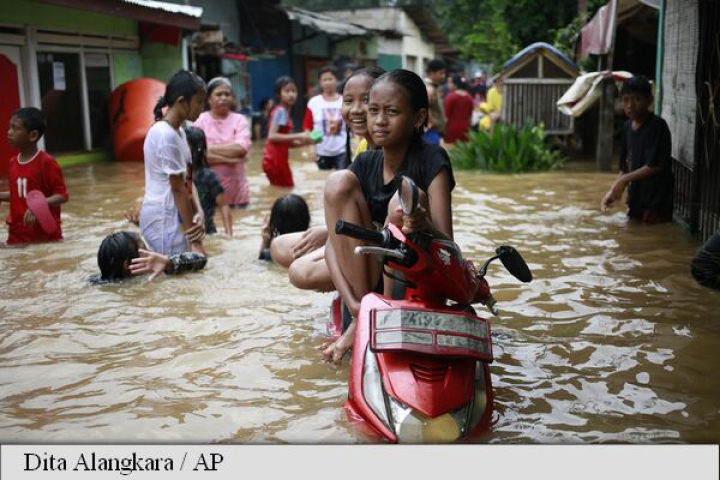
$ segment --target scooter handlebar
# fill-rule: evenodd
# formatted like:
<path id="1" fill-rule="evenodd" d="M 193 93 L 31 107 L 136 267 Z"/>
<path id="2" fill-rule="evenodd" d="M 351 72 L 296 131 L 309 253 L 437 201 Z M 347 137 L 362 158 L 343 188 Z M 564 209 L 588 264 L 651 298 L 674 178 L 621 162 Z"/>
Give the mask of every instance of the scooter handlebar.
<path id="1" fill-rule="evenodd" d="M 382 245 L 385 241 L 385 237 L 383 233 L 350 223 L 342 220 L 337 220 L 335 228 L 335 233 L 339 235 L 345 235 L 360 240 L 366 241 L 375 244 Z"/>

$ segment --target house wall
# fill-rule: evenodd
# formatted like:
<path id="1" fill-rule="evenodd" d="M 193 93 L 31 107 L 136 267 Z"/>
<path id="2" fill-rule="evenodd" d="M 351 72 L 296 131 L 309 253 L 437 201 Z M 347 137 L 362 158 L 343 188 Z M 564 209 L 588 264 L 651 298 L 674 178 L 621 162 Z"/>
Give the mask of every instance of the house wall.
<path id="1" fill-rule="evenodd" d="M 697 104 L 696 77 L 697 58 L 699 43 L 697 2 L 689 0 L 666 1 L 662 87 L 663 89 L 661 116 L 667 121 L 672 137 L 672 156 L 681 163 L 691 168 L 695 165 L 695 141 Z"/>
<path id="2" fill-rule="evenodd" d="M 378 59 L 378 38 L 350 38 L 336 44 L 334 50 L 335 55 L 340 56 L 344 56 L 355 59 L 374 60 Z"/>
<path id="3" fill-rule="evenodd" d="M 52 112 L 48 110 L 48 125 L 54 122 L 54 138 L 48 133 L 41 141 L 41 147 L 50 149 L 54 154 L 61 154 L 67 150 L 93 149 L 109 145 L 109 128 L 98 124 L 104 117 L 101 113 L 107 104 L 111 89 L 134 78 L 147 76 L 165 81 L 183 65 L 182 47 L 139 40 L 139 21 L 124 17 L 85 11 L 81 9 L 55 6 L 29 0 L 15 0 L 11 2 L 0 2 L 0 24 L 15 31 L 5 38 L 22 38 L 22 58 L 18 65 L 22 106 L 46 106 L 47 80 L 41 80 L 41 70 L 47 62 L 39 61 L 51 55 L 66 59 L 59 62 L 73 69 L 66 72 L 69 83 L 68 92 L 54 95 L 68 104 L 65 108 L 74 114 L 67 120 L 52 118 Z M 72 125 L 72 145 L 57 141 L 66 125 Z M 97 64 L 97 58 L 105 61 Z"/>
<path id="4" fill-rule="evenodd" d="M 143 76 L 143 66 L 142 57 L 137 53 L 130 52 L 128 53 L 113 53 L 113 68 L 114 84 L 116 88 L 126 82 Z"/>
<path id="5" fill-rule="evenodd" d="M 137 21 L 126 18 L 62 7 L 53 6 L 27 0 L 0 1 L 0 21 L 4 24 L 29 25 L 42 29 L 57 29 L 106 35 L 123 36 L 137 36 Z"/>
<path id="6" fill-rule="evenodd" d="M 426 40 L 417 26 L 404 12 L 400 12 L 400 26 L 403 33 L 402 45 L 403 63 L 403 67 L 413 71 L 422 76 L 424 73 L 424 66 L 435 57 L 435 46 Z"/>
<path id="7" fill-rule="evenodd" d="M 203 24 L 211 24 L 218 25 L 222 31 L 226 41 L 231 42 L 236 45 L 240 45 L 240 26 L 238 5 L 236 0 L 193 0 L 189 2 L 186 0 L 161 0 L 167 2 L 182 5 L 190 5 L 203 8 L 202 21 Z"/>
<path id="8" fill-rule="evenodd" d="M 292 36 L 293 40 L 292 51 L 293 55 L 298 55 L 328 58 L 330 55 L 330 40 L 328 36 L 314 31 L 295 22 L 292 22 Z"/>
<path id="9" fill-rule="evenodd" d="M 380 37 L 378 40 L 378 66 L 379 66 L 387 71 L 395 69 L 403 68 L 402 39 L 391 39 Z"/>
<path id="10" fill-rule="evenodd" d="M 182 51 L 180 46 L 174 46 L 165 44 L 150 42 L 152 43 L 144 43 L 141 49 L 142 67 L 142 72 L 144 77 L 153 78 L 165 82 L 177 71 L 182 67 Z"/>
<path id="11" fill-rule="evenodd" d="M 426 64 L 436 56 L 435 45 L 426 40 L 418 27 L 402 9 L 388 7 L 386 8 L 376 8 L 325 12 L 329 15 L 339 19 L 357 24 L 371 29 L 393 31 L 401 33 L 402 37 L 398 39 L 384 37 L 380 32 L 377 36 L 378 50 L 378 65 L 386 69 L 409 68 L 422 75 Z"/>
<path id="12" fill-rule="evenodd" d="M 381 52 L 378 57 L 378 66 L 382 68 L 387 71 L 398 69 L 402 68 L 403 64 L 403 59 L 401 55 L 382 54 Z"/>
<path id="13" fill-rule="evenodd" d="M 275 98 L 274 86 L 276 79 L 285 75 L 290 75 L 291 69 L 291 63 L 289 55 L 279 56 L 280 57 L 247 62 L 247 71 L 251 79 L 252 103 L 253 110 L 259 110 L 259 104 L 262 99 L 266 97 Z"/>

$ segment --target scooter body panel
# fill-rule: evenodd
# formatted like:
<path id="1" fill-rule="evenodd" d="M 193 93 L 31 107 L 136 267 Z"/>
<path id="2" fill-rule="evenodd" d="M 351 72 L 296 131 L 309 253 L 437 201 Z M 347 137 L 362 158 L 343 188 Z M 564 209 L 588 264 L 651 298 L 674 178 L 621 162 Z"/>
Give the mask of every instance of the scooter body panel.
<path id="1" fill-rule="evenodd" d="M 372 320 L 379 311 L 403 309 L 465 317 L 487 326 L 488 346 L 490 331 L 485 320 L 442 305 L 403 300 L 391 300 L 372 292 L 363 298 L 358 318 L 351 365 L 349 398 L 345 407 L 351 420 L 363 419 L 364 424 L 393 443 L 398 437 L 387 420 L 379 418 L 377 403 L 375 411 L 370 405 L 363 389 L 363 379 L 368 355 L 372 355 L 378 369 L 383 391 L 401 405 L 408 407 L 430 419 L 436 418 L 473 404 L 479 377 L 483 389 L 481 394 L 485 409 L 482 420 L 471 430 L 476 431 L 486 428 L 492 409 L 492 392 L 488 364 L 492 357 L 492 352 L 481 356 L 482 360 L 465 354 L 451 356 L 400 348 L 391 351 L 372 349 Z"/>

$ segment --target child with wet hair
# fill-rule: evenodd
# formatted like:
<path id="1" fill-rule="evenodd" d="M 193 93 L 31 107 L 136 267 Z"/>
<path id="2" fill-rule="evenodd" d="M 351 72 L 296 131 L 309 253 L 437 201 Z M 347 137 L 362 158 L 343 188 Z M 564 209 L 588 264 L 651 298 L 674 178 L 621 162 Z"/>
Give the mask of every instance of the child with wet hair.
<path id="1" fill-rule="evenodd" d="M 225 234 L 232 238 L 232 217 L 230 208 L 225 198 L 225 193 L 220 181 L 215 173 L 210 167 L 207 161 L 207 143 L 204 131 L 196 127 L 186 127 L 185 130 L 192 157 L 192 166 L 193 180 L 205 218 L 205 233 L 214 234 L 217 230 L 214 220 L 216 210 L 219 206 Z"/>
<path id="2" fill-rule="evenodd" d="M 623 109 L 629 120 L 625 123 L 619 159 L 619 174 L 611 187 L 601 201 L 601 211 L 605 212 L 612 208 L 627 188 L 628 219 L 648 225 L 672 221 L 673 211 L 674 183 L 671 155 L 671 134 L 666 122 L 650 110 L 653 98 L 649 80 L 643 76 L 634 76 L 624 83 L 621 92 Z"/>
<path id="3" fill-rule="evenodd" d="M 122 231 L 108 235 L 102 242 L 98 250 L 97 259 L 101 276 L 90 279 L 95 282 L 115 282 L 138 275 L 149 274 L 149 281 L 154 280 L 160 273 L 175 274 L 190 271 L 195 271 L 203 269 L 207 262 L 207 258 L 202 254 L 195 252 L 186 252 L 168 256 L 148 250 L 147 246 L 139 234 L 127 231 Z"/>
<path id="4" fill-rule="evenodd" d="M 281 235 L 297 232 L 306 231 L 310 225 L 310 215 L 308 206 L 306 202 L 301 196 L 294 194 L 289 194 L 276 199 L 272 207 L 271 212 L 262 229 L 262 241 L 259 258 L 263 260 L 272 260 L 286 267 L 292 262 L 292 256 L 284 249 L 279 250 L 272 248 L 273 239 Z"/>
<path id="5" fill-rule="evenodd" d="M 183 126 L 186 121 L 195 121 L 202 111 L 206 91 L 204 81 L 192 71 L 180 70 L 171 77 L 167 84 L 165 93 L 158 101 L 154 110 L 156 123 L 149 130 L 144 142 L 145 193 L 139 216 L 140 227 L 145 238 L 153 251 L 167 255 L 193 250 L 202 252 L 202 240 L 204 236 L 204 216 L 196 191 L 190 179 L 192 158 Z"/>
<path id="6" fill-rule="evenodd" d="M 406 70 L 393 70 L 381 76 L 370 89 L 367 110 L 367 129 L 377 149 L 360 153 L 347 170 L 333 172 L 326 183 L 324 194 L 325 217 L 330 237 L 325 248 L 325 259 L 334 284 L 353 318 L 357 317 L 363 295 L 379 288 L 383 274 L 378 263 L 366 256 L 354 255 L 354 250 L 361 242 L 350 237 L 335 234 L 334 227 L 339 219 L 368 228 L 391 223 L 401 226 L 404 234 L 423 231 L 432 232 L 433 236 L 453 240 L 451 193 L 455 185 L 451 164 L 445 150 L 438 146 L 424 143 L 423 136 L 428 117 L 429 103 L 427 90 L 423 80 L 414 73 Z M 354 319 L 341 337 L 322 346 L 323 359 L 338 364 L 353 343 L 356 323 Z M 410 214 L 403 214 L 396 194 L 403 175 L 410 177 L 419 188 L 419 206 Z M 389 277 L 383 284 L 386 296 L 391 296 Z"/>
<path id="7" fill-rule="evenodd" d="M 46 152 L 38 149 L 37 144 L 44 133 L 46 124 L 41 111 L 36 108 L 20 108 L 14 112 L 10 120 L 7 135 L 9 144 L 19 150 L 18 154 L 10 159 L 9 168 L 9 192 L 0 192 L 0 203 L 7 200 L 10 205 L 10 213 L 6 221 L 8 225 L 7 245 L 55 241 L 62 239 L 60 205 L 68 201 L 68 195 L 61 170 L 55 158 Z M 49 212 L 57 226 L 54 231 L 46 232 L 29 207 L 28 202 L 29 193 L 31 198 L 34 191 L 39 191 L 46 199 Z"/>

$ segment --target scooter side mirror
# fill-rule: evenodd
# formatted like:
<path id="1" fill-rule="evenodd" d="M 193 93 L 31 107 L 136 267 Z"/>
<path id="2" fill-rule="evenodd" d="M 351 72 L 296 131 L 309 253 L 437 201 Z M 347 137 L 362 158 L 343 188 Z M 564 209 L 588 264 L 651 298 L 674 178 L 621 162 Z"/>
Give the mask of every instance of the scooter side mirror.
<path id="1" fill-rule="evenodd" d="M 418 188 L 415 183 L 410 177 L 402 176 L 401 181 L 398 187 L 398 194 L 399 202 L 404 214 L 408 215 L 414 212 L 418 204 L 419 193 Z"/>
<path id="2" fill-rule="evenodd" d="M 513 246 L 501 246 L 496 249 L 496 254 L 506 268 L 512 275 L 523 283 L 529 283 L 532 279 L 532 274 L 528 266 L 518 251 Z"/>

